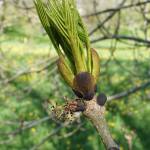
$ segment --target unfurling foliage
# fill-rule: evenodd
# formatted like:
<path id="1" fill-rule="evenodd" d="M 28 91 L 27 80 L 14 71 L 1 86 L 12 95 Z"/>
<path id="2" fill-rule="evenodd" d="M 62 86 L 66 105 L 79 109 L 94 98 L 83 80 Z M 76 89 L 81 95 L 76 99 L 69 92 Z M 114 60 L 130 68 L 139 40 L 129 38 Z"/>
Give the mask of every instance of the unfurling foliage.
<path id="1" fill-rule="evenodd" d="M 49 0 L 46 4 L 39 0 L 35 0 L 35 3 L 38 14 L 42 24 L 59 56 L 58 64 L 58 68 L 61 74 L 70 87 L 72 88 L 76 95 L 80 97 L 88 100 L 93 98 L 95 91 L 95 87 L 98 79 L 99 73 L 99 57 L 95 50 L 91 49 L 87 31 L 79 14 L 77 10 L 76 5 L 74 0 Z M 77 77 L 83 80 L 89 80 L 85 83 L 80 80 L 80 84 L 77 80 L 76 81 Z"/>

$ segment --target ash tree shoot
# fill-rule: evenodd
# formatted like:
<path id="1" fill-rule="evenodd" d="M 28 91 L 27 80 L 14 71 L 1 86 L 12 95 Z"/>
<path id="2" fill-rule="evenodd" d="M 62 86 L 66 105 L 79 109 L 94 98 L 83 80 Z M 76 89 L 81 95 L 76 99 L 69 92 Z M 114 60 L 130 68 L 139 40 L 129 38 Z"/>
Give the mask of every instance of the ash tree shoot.
<path id="1" fill-rule="evenodd" d="M 97 53 L 90 45 L 88 34 L 80 15 L 77 10 L 75 0 L 50 0 L 46 3 L 44 3 L 40 0 L 34 0 L 35 4 L 38 15 L 41 22 L 55 49 L 59 57 L 57 64 L 59 72 L 68 85 L 73 91 L 78 98 L 68 102 L 60 111 L 56 111 L 57 109 L 54 108 L 56 114 L 61 118 L 67 118 L 68 114 L 72 114 L 78 112 L 82 112 L 87 118 L 91 120 L 93 124 L 96 128 L 107 150 L 118 150 L 119 148 L 113 140 L 107 127 L 104 115 L 105 108 L 104 105 L 106 101 L 106 96 L 102 93 L 95 97 L 96 91 L 96 85 L 98 81 L 100 70 L 100 61 L 99 57 Z"/>

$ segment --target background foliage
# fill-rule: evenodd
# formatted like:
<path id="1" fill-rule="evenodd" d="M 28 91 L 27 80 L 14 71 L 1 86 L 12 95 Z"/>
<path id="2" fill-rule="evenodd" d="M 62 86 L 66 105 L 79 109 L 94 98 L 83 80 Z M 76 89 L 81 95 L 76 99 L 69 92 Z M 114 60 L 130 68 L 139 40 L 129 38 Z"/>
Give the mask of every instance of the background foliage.
<path id="1" fill-rule="evenodd" d="M 30 0 L 1 0 L 0 3 L 0 150 L 25 150 L 29 149 L 54 150 L 61 150 L 65 149 L 72 150 L 92 149 L 96 150 L 104 148 L 99 138 L 97 133 L 90 123 L 86 119 L 81 117 L 77 122 L 68 125 L 56 121 L 48 115 L 47 101 L 56 101 L 60 104 L 64 102 L 63 97 L 67 96 L 73 98 L 74 96 L 70 88 L 69 89 L 57 72 L 56 63 L 57 56 L 49 40 L 41 26 L 32 1 Z M 92 44 L 99 54 L 101 59 L 101 72 L 98 87 L 98 92 L 104 92 L 112 100 L 107 103 L 107 108 L 106 117 L 112 134 L 120 146 L 122 150 L 148 150 L 150 145 L 150 116 L 150 87 L 150 65 L 149 61 L 150 55 L 150 30 L 150 1 L 131 0 L 117 1 L 110 0 L 109 2 L 102 0 L 98 1 L 94 0 L 87 1 L 78 1 L 78 7 L 89 29 L 90 37 Z M 104 12 L 98 14 L 95 12 Z M 110 8 L 116 8 L 111 10 Z M 115 96 L 114 98 L 109 96 Z"/>

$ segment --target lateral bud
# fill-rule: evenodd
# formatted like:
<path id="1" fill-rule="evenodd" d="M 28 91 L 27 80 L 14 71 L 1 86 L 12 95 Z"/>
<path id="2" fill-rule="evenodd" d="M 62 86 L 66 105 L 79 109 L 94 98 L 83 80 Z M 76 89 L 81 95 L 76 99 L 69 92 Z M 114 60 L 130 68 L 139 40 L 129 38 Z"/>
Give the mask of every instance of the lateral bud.
<path id="1" fill-rule="evenodd" d="M 104 106 L 107 100 L 107 98 L 105 94 L 104 93 L 100 93 L 97 97 L 96 101 L 97 99 L 97 104 L 101 106 Z"/>

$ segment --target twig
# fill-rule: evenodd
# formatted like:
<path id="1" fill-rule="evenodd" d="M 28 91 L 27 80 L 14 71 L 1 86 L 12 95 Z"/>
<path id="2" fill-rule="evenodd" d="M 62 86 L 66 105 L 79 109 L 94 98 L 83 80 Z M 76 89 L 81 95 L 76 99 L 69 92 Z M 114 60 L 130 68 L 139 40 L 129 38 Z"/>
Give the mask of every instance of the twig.
<path id="1" fill-rule="evenodd" d="M 86 112 L 85 110 L 84 114 L 87 118 L 91 120 L 92 124 L 93 123 L 97 130 L 107 150 L 119 150 L 119 148 L 117 144 L 116 144 L 112 138 L 107 126 L 107 125 L 104 114 L 105 110 L 105 107 L 102 107 L 97 104 L 95 99 L 92 100 L 87 102 L 86 103 Z"/>
<path id="2" fill-rule="evenodd" d="M 150 87 L 150 81 L 147 82 L 142 84 L 138 86 L 133 87 L 129 89 L 126 91 L 124 91 L 122 92 L 108 97 L 108 101 L 115 100 L 116 99 L 120 99 L 124 97 L 128 96 L 135 93 L 136 92 L 140 91 L 139 90 L 147 88 L 149 85 Z"/>
<path id="3" fill-rule="evenodd" d="M 22 70 L 18 72 L 13 76 L 7 79 L 5 79 L 5 80 L 0 82 L 0 84 L 7 84 L 13 81 L 19 77 L 24 75 L 34 73 L 38 73 L 50 67 L 55 65 L 56 64 L 56 60 L 55 57 L 53 61 L 50 61 L 49 59 L 45 61 L 40 64 L 38 64 L 38 66 L 42 64 L 44 64 L 44 66 L 40 68 L 36 69 L 38 68 L 34 69 L 32 69 L 32 70 L 27 68 L 24 70 Z"/>
<path id="4" fill-rule="evenodd" d="M 10 136 L 10 135 L 14 136 L 19 133 L 23 131 L 33 127 L 33 126 L 37 126 L 37 125 L 49 120 L 51 117 L 47 116 L 41 119 L 37 120 L 27 123 L 26 124 L 25 126 L 23 122 L 22 123 L 20 122 L 21 123 L 21 127 L 12 132 L 4 133 L 2 134 L 4 135 Z M 3 133 L 0 133 L 1 134 Z"/>
<path id="5" fill-rule="evenodd" d="M 148 4 L 149 2 L 150 4 L 150 1 L 148 0 L 149 1 L 140 2 L 133 4 L 127 5 L 120 7 L 107 9 L 100 11 L 96 12 L 86 15 L 82 16 L 85 17 L 89 17 L 98 15 L 111 12 L 115 11 L 119 11 L 125 9 L 132 8 L 130 7 L 135 7 Z"/>
<path id="6" fill-rule="evenodd" d="M 60 130 L 64 127 L 66 127 L 69 123 L 70 122 L 65 122 L 67 123 L 62 124 L 54 130 L 51 132 L 41 140 L 41 142 L 31 148 L 30 150 L 35 150 L 39 149 L 39 147 L 47 141 L 50 137 L 54 135 L 58 132 L 60 131 L 58 130 Z"/>
<path id="7" fill-rule="evenodd" d="M 57 138 L 59 139 L 61 139 L 64 138 L 62 139 L 70 137 L 76 133 L 76 132 L 80 130 L 80 129 L 84 123 L 80 124 L 72 131 L 59 137 Z"/>
<path id="8" fill-rule="evenodd" d="M 135 42 L 147 44 L 145 45 L 150 46 L 150 41 L 148 40 L 136 37 L 129 36 L 123 35 L 114 35 L 112 36 L 106 36 L 98 38 L 90 41 L 92 42 L 90 43 L 95 43 L 101 41 L 112 39 L 121 40 L 119 39 L 126 40 L 135 41 Z"/>
<path id="9" fill-rule="evenodd" d="M 112 12 L 99 24 L 89 33 L 89 37 L 90 36 L 93 34 L 107 22 L 115 15 L 117 11 L 114 11 Z M 122 6 L 125 2 L 125 0 L 123 0 L 119 5 L 118 7 Z"/>

